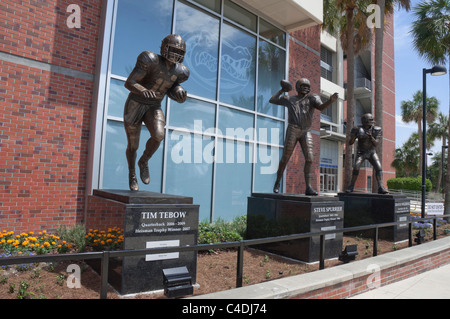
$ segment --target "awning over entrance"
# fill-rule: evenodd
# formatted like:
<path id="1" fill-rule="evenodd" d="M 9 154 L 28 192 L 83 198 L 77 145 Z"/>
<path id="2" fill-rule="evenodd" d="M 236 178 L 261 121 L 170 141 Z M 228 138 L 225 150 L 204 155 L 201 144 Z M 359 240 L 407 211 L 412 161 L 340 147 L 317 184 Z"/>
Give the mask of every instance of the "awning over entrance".
<path id="1" fill-rule="evenodd" d="M 244 6 L 256 13 L 257 12 L 269 18 L 274 22 L 283 27 L 286 31 L 290 32 L 320 24 L 323 22 L 323 0 L 241 0 L 234 0 L 234 2 Z"/>

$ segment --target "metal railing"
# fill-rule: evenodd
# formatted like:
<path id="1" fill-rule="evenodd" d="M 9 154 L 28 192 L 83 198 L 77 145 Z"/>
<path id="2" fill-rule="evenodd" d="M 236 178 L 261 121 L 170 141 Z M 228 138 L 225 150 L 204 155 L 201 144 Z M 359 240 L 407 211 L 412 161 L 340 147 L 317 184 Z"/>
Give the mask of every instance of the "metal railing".
<path id="1" fill-rule="evenodd" d="M 320 271 L 325 268 L 325 238 L 326 234 L 346 233 L 371 230 L 374 230 L 373 237 L 373 256 L 377 256 L 378 238 L 379 229 L 392 226 L 408 224 L 408 247 L 413 246 L 412 224 L 416 222 L 424 222 L 433 219 L 433 240 L 437 239 L 437 219 L 446 217 L 450 218 L 450 214 L 446 215 L 432 216 L 404 221 L 375 224 L 322 231 L 288 235 L 257 239 L 251 239 L 239 241 L 221 243 L 186 246 L 129 250 L 124 250 L 78 253 L 50 255 L 27 256 L 21 257 L 8 257 L 0 258 L 0 267 L 3 266 L 19 264 L 27 264 L 43 262 L 52 262 L 97 259 L 101 259 L 101 270 L 100 274 L 101 280 L 100 295 L 100 299 L 106 299 L 107 295 L 108 275 L 110 258 L 138 256 L 140 255 L 176 252 L 201 251 L 216 249 L 237 248 L 237 264 L 236 287 L 242 287 L 243 280 L 244 252 L 245 247 L 264 244 L 309 238 L 319 236 L 320 240 L 319 267 Z"/>

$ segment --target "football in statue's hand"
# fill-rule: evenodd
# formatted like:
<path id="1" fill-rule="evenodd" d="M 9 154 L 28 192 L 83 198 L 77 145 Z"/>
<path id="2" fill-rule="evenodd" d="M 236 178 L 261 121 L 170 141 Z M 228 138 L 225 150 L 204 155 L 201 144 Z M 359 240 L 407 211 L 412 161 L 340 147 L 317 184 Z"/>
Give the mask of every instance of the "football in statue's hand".
<path id="1" fill-rule="evenodd" d="M 281 83 L 281 87 L 284 92 L 288 92 L 292 90 L 293 87 L 291 83 L 287 80 L 281 80 L 280 85 Z"/>
<path id="2" fill-rule="evenodd" d="M 181 103 L 185 102 L 187 97 L 187 93 L 185 89 L 182 86 L 178 85 L 174 87 L 169 91 L 169 97 L 175 100 L 180 103 Z"/>

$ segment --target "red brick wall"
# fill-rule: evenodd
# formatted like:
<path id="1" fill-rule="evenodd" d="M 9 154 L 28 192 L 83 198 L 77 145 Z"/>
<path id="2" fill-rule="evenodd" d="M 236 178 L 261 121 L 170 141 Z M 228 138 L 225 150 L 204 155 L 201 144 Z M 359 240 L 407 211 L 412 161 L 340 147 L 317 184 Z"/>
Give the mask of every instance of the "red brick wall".
<path id="1" fill-rule="evenodd" d="M 318 26 L 295 32 L 289 35 L 296 39 L 311 49 L 309 50 L 294 40 L 290 38 L 289 47 L 289 79 L 294 86 L 294 90 L 289 93 L 292 95 L 296 94 L 294 85 L 297 80 L 304 77 L 309 79 L 311 83 L 311 93 L 320 94 L 320 26 Z M 286 188 L 285 193 L 296 194 L 303 194 L 306 188 L 304 177 L 304 157 L 300 146 L 297 142 L 297 145 L 286 169 Z M 312 134 L 314 147 L 313 151 L 314 155 L 313 169 L 314 175 L 312 182 L 312 186 L 318 191 L 319 187 L 320 161 L 320 135 L 318 135 L 320 131 L 320 112 L 316 110 L 313 119 L 312 132 L 317 134 Z"/>
<path id="2" fill-rule="evenodd" d="M 35 231 L 55 228 L 61 224 L 72 225 L 82 221 L 84 210 L 89 122 L 93 85 L 92 81 L 36 68 L 28 66 L 27 60 L 22 59 L 16 63 L 0 60 L 0 155 L 2 160 L 0 164 L 0 229 L 18 231 Z M 84 72 L 93 77 L 95 65 L 97 39 L 100 20 L 100 1 L 26 0 L 1 0 L 0 5 L 0 51 L 15 56 Z M 66 7 L 72 3 L 80 4 L 81 10 L 81 29 L 69 29 L 66 24 L 66 20 L 70 13 L 66 13 Z"/>

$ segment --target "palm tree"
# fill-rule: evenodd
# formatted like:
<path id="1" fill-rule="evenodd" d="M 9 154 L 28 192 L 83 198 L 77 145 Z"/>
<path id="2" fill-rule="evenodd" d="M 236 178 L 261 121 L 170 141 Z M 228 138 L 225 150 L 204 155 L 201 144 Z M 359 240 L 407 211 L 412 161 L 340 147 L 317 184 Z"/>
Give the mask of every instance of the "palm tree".
<path id="1" fill-rule="evenodd" d="M 347 187 L 351 179 L 352 169 L 352 148 L 348 146 L 350 138 L 350 132 L 354 125 L 355 105 L 354 91 L 355 79 L 355 55 L 357 54 L 370 43 L 371 37 L 370 29 L 368 28 L 366 23 L 367 17 L 366 13 L 367 5 L 370 4 L 371 0 L 324 0 L 324 20 L 322 28 L 326 29 L 332 34 L 339 34 L 342 47 L 347 56 L 347 111 L 346 142 L 344 172 L 344 187 Z"/>
<path id="2" fill-rule="evenodd" d="M 423 109 L 423 95 L 422 91 L 417 91 L 413 96 L 413 100 L 403 101 L 401 102 L 401 106 L 402 120 L 405 122 L 414 122 L 418 124 L 419 144 L 420 155 L 419 170 L 421 173 L 422 169 L 422 131 Z M 435 120 L 439 106 L 439 101 L 434 97 L 427 97 L 427 116 L 426 121 L 430 124 Z"/>
<path id="3" fill-rule="evenodd" d="M 419 158 L 416 156 L 419 151 L 418 144 L 419 146 L 419 136 L 417 133 L 413 133 L 410 137 L 401 147 L 396 149 L 394 155 L 394 160 L 391 165 L 396 169 L 396 175 L 399 177 L 404 177 L 417 176 L 419 173 Z"/>
<path id="4" fill-rule="evenodd" d="M 450 59 L 450 0 L 431 0 L 427 2 L 423 2 L 413 9 L 416 19 L 413 23 L 411 33 L 413 37 L 413 44 L 419 55 L 423 57 L 431 64 L 446 64 Z M 444 206 L 445 214 L 450 213 L 450 174 L 446 174 L 445 187 L 445 201 Z M 450 156 L 450 148 L 448 148 L 448 156 Z M 450 123 L 449 125 L 449 136 L 450 134 Z"/>
<path id="5" fill-rule="evenodd" d="M 378 125 L 382 127 L 383 101 L 383 89 L 382 78 L 383 54 L 385 23 L 385 15 L 389 15 L 393 14 L 395 5 L 398 4 L 399 7 L 403 8 L 407 11 L 411 10 L 410 9 L 410 0 L 373 0 L 380 8 L 380 28 L 375 28 L 375 100 L 374 98 L 375 119 Z M 382 154 L 382 149 L 380 146 L 380 150 L 377 151 L 378 154 Z"/>
<path id="6" fill-rule="evenodd" d="M 431 123 L 428 132 L 432 140 L 438 138 L 442 139 L 442 144 L 444 147 L 447 143 L 449 131 L 449 121 L 448 116 L 440 112 L 437 118 L 437 122 Z M 436 189 L 435 187 L 436 192 L 439 192 L 441 181 L 442 179 L 443 163 L 441 160 L 439 163 L 439 170 L 436 183 Z"/>
<path id="7" fill-rule="evenodd" d="M 383 127 L 383 54 L 385 23 L 385 15 L 389 15 L 393 14 L 395 4 L 409 12 L 410 8 L 410 0 L 374 0 L 372 1 L 380 7 L 380 28 L 375 28 L 375 84 L 374 107 L 374 112 L 375 120 L 378 126 Z M 383 140 L 382 138 L 377 146 L 377 153 L 380 158 L 383 158 Z"/>

